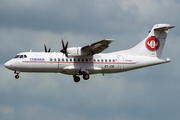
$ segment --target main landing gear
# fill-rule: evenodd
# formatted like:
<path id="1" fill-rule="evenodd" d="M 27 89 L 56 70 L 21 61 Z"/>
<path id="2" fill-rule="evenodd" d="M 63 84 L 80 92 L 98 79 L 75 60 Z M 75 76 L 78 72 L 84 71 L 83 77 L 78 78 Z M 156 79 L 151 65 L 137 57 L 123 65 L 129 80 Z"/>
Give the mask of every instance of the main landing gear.
<path id="1" fill-rule="evenodd" d="M 19 77 L 20 71 L 14 71 L 14 74 L 16 74 L 15 77 L 15 79 L 19 79 Z"/>
<path id="2" fill-rule="evenodd" d="M 83 77 L 84 80 L 88 80 L 90 78 L 89 74 L 84 74 Z"/>
<path id="3" fill-rule="evenodd" d="M 76 83 L 80 81 L 80 79 L 79 75 L 75 75 L 73 76 L 74 78 L 74 82 L 76 82 Z M 86 80 L 88 80 L 90 78 L 89 74 L 85 73 L 83 75 L 83 79 Z"/>

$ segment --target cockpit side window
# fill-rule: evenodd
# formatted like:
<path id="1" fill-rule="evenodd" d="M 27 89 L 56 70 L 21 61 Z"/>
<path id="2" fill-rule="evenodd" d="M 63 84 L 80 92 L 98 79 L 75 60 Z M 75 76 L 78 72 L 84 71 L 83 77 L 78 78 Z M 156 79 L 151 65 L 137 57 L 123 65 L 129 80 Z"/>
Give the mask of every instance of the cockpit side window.
<path id="1" fill-rule="evenodd" d="M 20 55 L 16 55 L 14 58 L 14 59 L 19 58 Z"/>
<path id="2" fill-rule="evenodd" d="M 24 55 L 24 58 L 27 58 L 27 55 Z"/>
<path id="3" fill-rule="evenodd" d="M 20 58 L 23 58 L 23 55 L 20 55 Z"/>
<path id="4" fill-rule="evenodd" d="M 14 58 L 14 59 L 19 58 L 27 58 L 27 55 L 16 55 Z"/>

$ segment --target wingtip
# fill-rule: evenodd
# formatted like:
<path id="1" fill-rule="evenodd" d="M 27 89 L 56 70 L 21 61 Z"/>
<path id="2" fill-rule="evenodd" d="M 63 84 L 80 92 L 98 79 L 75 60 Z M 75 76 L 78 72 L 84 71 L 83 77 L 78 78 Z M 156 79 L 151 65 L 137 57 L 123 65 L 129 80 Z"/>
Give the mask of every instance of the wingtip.
<path id="1" fill-rule="evenodd" d="M 114 42 L 116 40 L 112 39 L 104 39 L 105 41 Z"/>
<path id="2" fill-rule="evenodd" d="M 170 58 L 166 58 L 166 61 L 169 62 L 172 60 Z"/>

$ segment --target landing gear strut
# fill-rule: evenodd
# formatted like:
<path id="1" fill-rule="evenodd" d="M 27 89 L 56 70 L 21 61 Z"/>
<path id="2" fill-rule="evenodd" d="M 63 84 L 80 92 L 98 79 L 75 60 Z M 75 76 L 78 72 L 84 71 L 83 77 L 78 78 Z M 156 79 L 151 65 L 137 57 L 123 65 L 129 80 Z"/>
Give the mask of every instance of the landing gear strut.
<path id="1" fill-rule="evenodd" d="M 14 74 L 16 74 L 15 77 L 15 79 L 18 79 L 19 77 L 20 71 L 14 71 Z"/>

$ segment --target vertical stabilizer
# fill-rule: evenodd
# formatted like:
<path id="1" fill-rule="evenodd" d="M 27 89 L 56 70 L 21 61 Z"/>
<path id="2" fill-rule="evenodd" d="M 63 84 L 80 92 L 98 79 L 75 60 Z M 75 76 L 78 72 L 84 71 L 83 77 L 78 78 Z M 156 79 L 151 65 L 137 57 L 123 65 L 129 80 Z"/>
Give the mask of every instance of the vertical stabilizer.
<path id="1" fill-rule="evenodd" d="M 147 56 L 156 57 L 160 58 L 161 57 L 164 46 L 166 39 L 169 29 L 174 28 L 174 26 L 170 26 L 169 24 L 156 24 L 149 33 L 149 35 L 141 42 L 137 45 L 131 49 L 131 53 L 132 55 L 136 55 Z"/>

